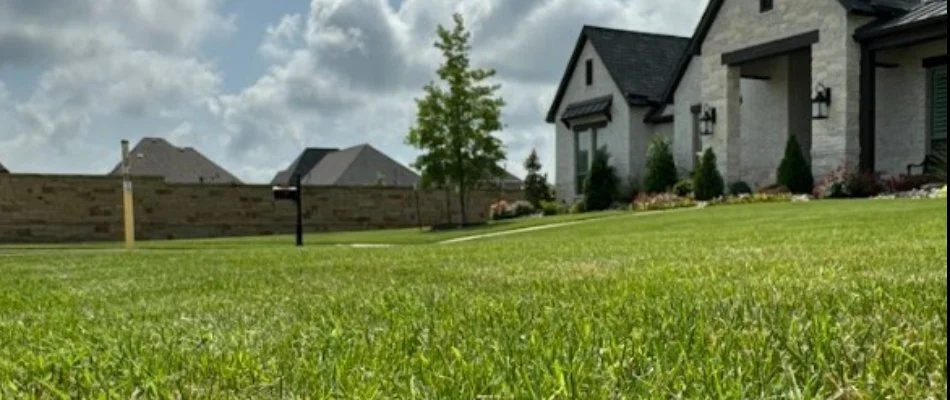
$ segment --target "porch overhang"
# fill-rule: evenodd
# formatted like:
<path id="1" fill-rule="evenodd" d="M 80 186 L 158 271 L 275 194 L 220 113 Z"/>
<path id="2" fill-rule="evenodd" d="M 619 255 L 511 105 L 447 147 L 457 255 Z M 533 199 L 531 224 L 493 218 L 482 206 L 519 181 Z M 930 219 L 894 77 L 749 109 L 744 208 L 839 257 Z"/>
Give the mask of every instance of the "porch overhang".
<path id="1" fill-rule="evenodd" d="M 813 30 L 808 32 L 769 42 L 729 52 L 723 53 L 721 57 L 722 64 L 734 66 L 776 56 L 787 54 L 810 46 L 819 41 L 820 35 L 818 30 Z"/>
<path id="2" fill-rule="evenodd" d="M 579 119 L 598 116 L 602 116 L 608 121 L 612 120 L 611 109 L 613 95 L 608 95 L 572 103 L 567 105 L 562 115 L 561 120 L 568 128 L 571 128 L 572 122 Z"/>
<path id="3" fill-rule="evenodd" d="M 852 37 L 860 43 L 861 51 L 859 123 L 859 142 L 860 146 L 859 167 L 862 171 L 871 172 L 875 171 L 876 115 L 876 94 L 877 68 L 881 66 L 877 59 L 878 52 L 888 49 L 912 46 L 928 42 L 947 39 L 947 25 L 946 2 L 934 2 L 934 4 L 926 4 L 906 15 L 881 23 L 873 23 L 859 29 Z"/>

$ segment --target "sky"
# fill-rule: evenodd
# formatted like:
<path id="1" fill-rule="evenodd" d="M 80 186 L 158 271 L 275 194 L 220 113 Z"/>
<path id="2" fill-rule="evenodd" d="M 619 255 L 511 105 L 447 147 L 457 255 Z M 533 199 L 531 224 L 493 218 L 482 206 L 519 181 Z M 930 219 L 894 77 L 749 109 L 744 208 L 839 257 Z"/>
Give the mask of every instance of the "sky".
<path id="1" fill-rule="evenodd" d="M 451 25 L 453 12 L 461 13 L 472 34 L 472 66 L 495 69 L 505 102 L 503 131 L 495 133 L 506 145 L 505 168 L 523 177 L 523 160 L 536 148 L 547 171 L 554 168 L 554 126 L 543 121 L 583 24 L 687 36 L 691 35 L 707 0 L 223 0 L 0 0 L 0 162 L 13 172 L 80 174 L 105 174 L 118 163 L 122 138 L 135 143 L 143 137 L 162 137 L 181 147 L 192 146 L 248 183 L 265 183 L 306 147 L 347 147 L 367 142 L 408 166 L 419 153 L 403 141 L 415 118 L 415 102 L 442 60 L 434 44 L 436 25 Z"/>

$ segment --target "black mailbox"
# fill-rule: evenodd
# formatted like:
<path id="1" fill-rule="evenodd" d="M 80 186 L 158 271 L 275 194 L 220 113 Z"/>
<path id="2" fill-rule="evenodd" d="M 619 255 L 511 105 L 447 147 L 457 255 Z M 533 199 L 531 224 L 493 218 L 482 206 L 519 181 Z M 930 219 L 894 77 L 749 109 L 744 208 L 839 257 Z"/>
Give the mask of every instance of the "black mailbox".
<path id="1" fill-rule="evenodd" d="M 299 174 L 294 176 L 294 186 L 275 186 L 272 188 L 274 200 L 289 200 L 294 201 L 296 208 L 296 246 L 303 246 L 302 209 L 302 194 L 301 178 Z"/>
<path id="2" fill-rule="evenodd" d="M 274 186 L 273 189 L 273 195 L 275 200 L 288 200 L 299 201 L 299 192 L 296 187 Z"/>

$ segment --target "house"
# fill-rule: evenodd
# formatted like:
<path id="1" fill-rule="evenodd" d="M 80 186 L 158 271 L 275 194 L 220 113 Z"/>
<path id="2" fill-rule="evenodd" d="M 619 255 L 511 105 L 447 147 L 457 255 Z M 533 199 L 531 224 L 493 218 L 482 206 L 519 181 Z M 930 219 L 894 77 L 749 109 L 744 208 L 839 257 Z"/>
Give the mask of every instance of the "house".
<path id="1" fill-rule="evenodd" d="M 677 164 L 685 174 L 695 168 L 696 154 L 709 147 L 716 153 L 720 170 L 728 182 L 743 181 L 755 186 L 773 183 L 789 135 L 797 137 L 817 177 L 843 165 L 890 174 L 905 173 L 909 164 L 920 163 L 928 153 L 946 148 L 946 76 L 947 0 L 710 0 L 691 39 L 665 37 L 679 53 L 671 67 L 668 54 L 652 50 L 659 35 L 584 27 L 546 120 L 556 124 L 556 182 L 560 199 L 571 200 L 577 192 L 577 183 L 589 169 L 590 149 L 605 145 L 621 174 L 642 179 L 645 145 L 655 135 L 671 139 Z M 635 69 L 629 57 L 656 67 Z M 621 62 L 631 66 L 618 72 Z"/>
<path id="2" fill-rule="evenodd" d="M 162 138 L 153 138 L 148 137 L 141 139 L 130 151 L 130 176 L 148 176 L 163 177 L 166 183 L 206 184 L 237 184 L 242 183 L 239 179 L 191 147 L 177 147 Z M 108 175 L 121 176 L 122 172 L 121 161 Z"/>
<path id="3" fill-rule="evenodd" d="M 274 185 L 292 185 L 295 175 L 305 176 L 328 154 L 339 151 L 339 149 L 333 148 L 306 148 L 291 164 L 288 168 L 277 173 L 270 183 Z"/>
<path id="4" fill-rule="evenodd" d="M 276 185 L 291 184 L 294 174 L 300 174 L 302 185 L 321 186 L 386 186 L 411 187 L 419 183 L 419 175 L 368 144 L 362 144 L 345 149 L 309 148 L 304 150 L 290 166 L 276 175 L 272 183 Z"/>
<path id="5" fill-rule="evenodd" d="M 4 167 L 2 163 L 0 163 L 0 174 L 8 174 L 9 172 L 9 170 L 8 170 Z"/>

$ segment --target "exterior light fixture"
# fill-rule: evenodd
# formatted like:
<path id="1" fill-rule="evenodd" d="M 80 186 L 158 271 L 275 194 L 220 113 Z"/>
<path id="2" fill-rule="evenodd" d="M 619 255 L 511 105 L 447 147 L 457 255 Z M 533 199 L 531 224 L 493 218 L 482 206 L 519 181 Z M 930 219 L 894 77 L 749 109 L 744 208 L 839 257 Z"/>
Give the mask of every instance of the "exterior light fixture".
<path id="1" fill-rule="evenodd" d="M 812 115 L 813 119 L 827 119 L 829 115 L 829 111 L 831 100 L 831 89 L 820 83 L 816 86 L 814 96 L 812 99 Z"/>
<path id="2" fill-rule="evenodd" d="M 716 121 L 716 109 L 707 105 L 702 112 L 699 118 L 700 126 L 700 133 L 703 135 L 712 135 L 714 132 L 714 128 Z"/>

